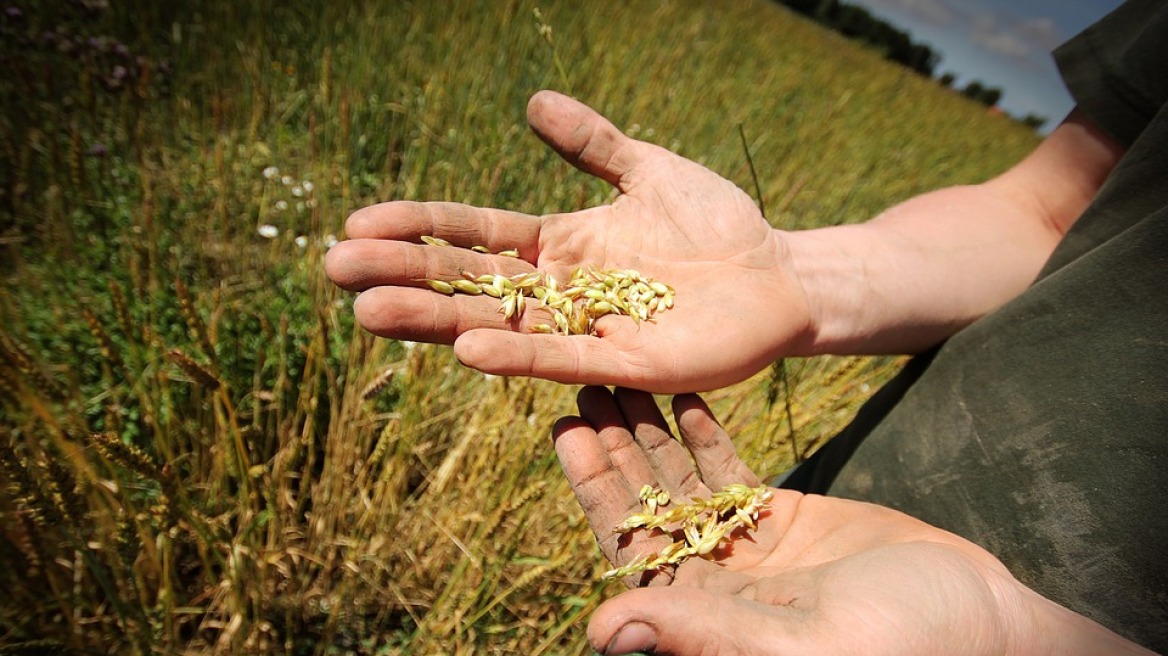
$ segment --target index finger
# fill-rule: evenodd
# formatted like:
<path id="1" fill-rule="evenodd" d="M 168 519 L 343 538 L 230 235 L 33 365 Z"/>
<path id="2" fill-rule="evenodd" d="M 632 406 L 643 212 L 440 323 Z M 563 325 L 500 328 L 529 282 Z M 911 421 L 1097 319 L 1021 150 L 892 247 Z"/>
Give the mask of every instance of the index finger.
<path id="1" fill-rule="evenodd" d="M 482 246 L 494 253 L 515 249 L 521 258 L 534 263 L 538 257 L 541 218 L 535 216 L 493 208 L 481 208 L 459 203 L 441 202 L 392 201 L 366 207 L 356 211 L 346 221 L 346 235 L 353 239 L 386 239 L 419 243 L 422 236 L 433 236 L 449 241 L 452 245 L 465 248 Z"/>
<path id="2" fill-rule="evenodd" d="M 628 534 L 615 533 L 613 529 L 631 514 L 642 511 L 638 491 L 633 489 L 623 473 L 613 464 L 608 450 L 594 427 L 587 421 L 579 417 L 563 417 L 552 427 L 556 452 L 567 479 L 583 510 L 605 557 L 616 566 L 623 566 L 641 554 L 658 552 L 672 541 L 662 533 L 638 531 Z M 648 581 L 652 584 L 667 584 L 670 579 L 667 572 L 648 572 L 641 576 L 641 581 L 627 581 L 631 586 Z"/>

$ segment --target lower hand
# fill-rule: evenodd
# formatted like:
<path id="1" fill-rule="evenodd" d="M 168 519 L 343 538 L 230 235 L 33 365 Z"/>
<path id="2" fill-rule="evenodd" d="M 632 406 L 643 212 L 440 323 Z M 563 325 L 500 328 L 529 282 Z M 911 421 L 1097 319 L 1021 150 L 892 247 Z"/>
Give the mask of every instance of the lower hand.
<path id="1" fill-rule="evenodd" d="M 864 503 L 775 489 L 773 498 L 760 517 L 757 530 L 737 533 L 708 560 L 693 558 L 604 603 L 589 621 L 588 636 L 593 647 L 604 655 L 648 651 L 658 654 L 999 654 L 1144 652 L 1093 622 L 1052 603 L 1020 584 L 996 558 L 975 544 L 890 509 Z M 664 535 L 636 535 L 630 540 L 619 539 L 612 529 L 631 513 L 642 511 L 637 493 L 645 483 L 666 489 L 675 500 L 704 496 L 731 483 L 758 484 L 758 479 L 737 456 L 729 438 L 696 395 L 677 396 L 672 403 L 682 441 L 675 441 L 651 396 L 639 392 L 585 387 L 578 400 L 582 417 L 561 418 L 554 430 L 557 454 L 608 560 L 618 566 L 672 541 Z"/>

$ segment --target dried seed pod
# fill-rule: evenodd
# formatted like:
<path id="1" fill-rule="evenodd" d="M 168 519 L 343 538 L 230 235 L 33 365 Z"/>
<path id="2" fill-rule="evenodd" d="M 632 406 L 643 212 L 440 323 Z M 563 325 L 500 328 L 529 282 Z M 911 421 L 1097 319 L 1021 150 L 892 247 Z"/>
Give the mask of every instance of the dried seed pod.
<path id="1" fill-rule="evenodd" d="M 484 246 L 478 245 L 470 247 L 472 251 L 485 254 L 489 254 L 490 250 Z"/>

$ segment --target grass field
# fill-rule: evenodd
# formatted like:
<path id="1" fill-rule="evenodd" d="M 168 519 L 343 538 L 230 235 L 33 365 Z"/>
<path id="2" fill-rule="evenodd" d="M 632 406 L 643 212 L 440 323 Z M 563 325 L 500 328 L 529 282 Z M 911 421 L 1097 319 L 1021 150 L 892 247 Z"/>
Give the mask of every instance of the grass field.
<path id="1" fill-rule="evenodd" d="M 320 260 L 351 210 L 386 199 L 450 200 L 547 214 L 604 203 L 612 192 L 562 163 L 525 129 L 525 101 L 541 87 L 570 91 L 632 134 L 697 159 L 754 194 L 740 127 L 758 173 L 769 218 L 781 228 L 802 228 L 862 220 L 901 199 L 938 186 L 981 181 L 1005 168 L 1038 142 L 1035 134 L 766 2 L 548 2 L 504 1 L 240 3 L 53 0 L 12 4 L 0 23 L 4 59 L 0 228 L 0 590 L 0 653 L 271 653 L 276 654 L 589 653 L 583 630 L 590 611 L 619 588 L 597 582 L 606 567 L 559 471 L 548 437 L 553 420 L 572 411 L 575 389 L 539 381 L 487 377 L 459 366 L 447 347 L 376 340 L 353 326 L 349 296 L 325 281 Z M 752 467 L 775 475 L 831 437 L 898 364 L 895 359 L 797 359 L 707 397 Z"/>

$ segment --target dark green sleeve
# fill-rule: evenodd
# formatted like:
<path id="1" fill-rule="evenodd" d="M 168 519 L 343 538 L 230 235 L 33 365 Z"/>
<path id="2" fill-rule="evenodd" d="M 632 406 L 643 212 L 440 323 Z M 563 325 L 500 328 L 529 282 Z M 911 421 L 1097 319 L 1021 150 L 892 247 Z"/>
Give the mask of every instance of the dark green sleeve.
<path id="1" fill-rule="evenodd" d="M 1131 0 L 1057 49 L 1054 56 L 1065 83 L 1078 106 L 1093 122 L 1123 145 L 1130 146 L 1165 103 L 1168 91 L 1168 3 L 1163 0 Z"/>

